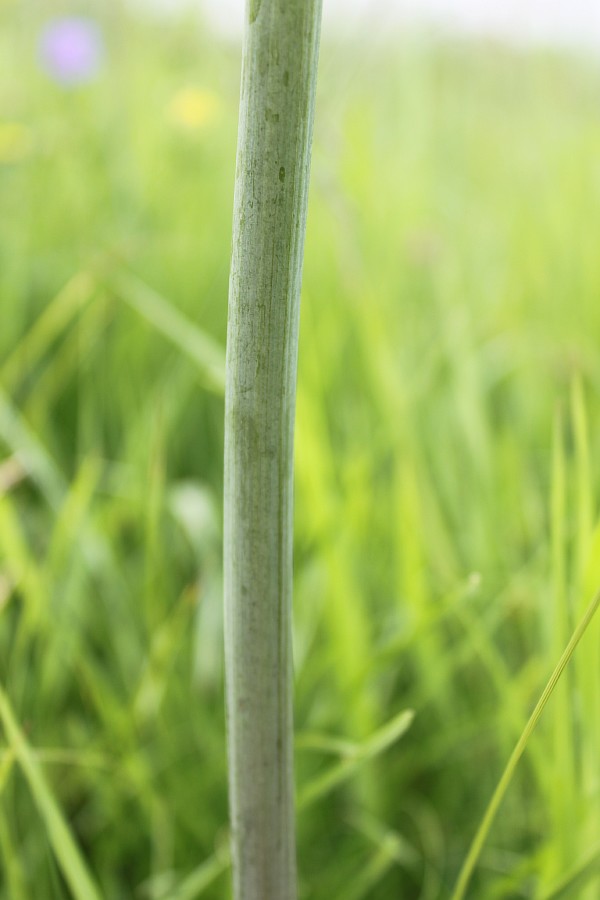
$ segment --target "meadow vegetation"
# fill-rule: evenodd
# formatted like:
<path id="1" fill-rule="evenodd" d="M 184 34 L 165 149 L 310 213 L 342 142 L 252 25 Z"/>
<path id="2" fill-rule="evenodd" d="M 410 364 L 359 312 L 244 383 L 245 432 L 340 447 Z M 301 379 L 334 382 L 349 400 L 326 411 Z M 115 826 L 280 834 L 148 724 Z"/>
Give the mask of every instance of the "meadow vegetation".
<path id="1" fill-rule="evenodd" d="M 296 458 L 295 668 L 300 896 L 306 900 L 447 899 L 494 786 L 550 673 L 600 580 L 598 509 L 600 442 L 600 69 L 598 61 L 474 42 L 401 35 L 365 45 L 325 42 L 322 49 L 301 319 Z M 70 91 L 52 82 L 36 63 L 36 34 L 42 23 L 25 3 L 0 6 L 0 897 L 4 900 L 67 898 L 218 900 L 229 893 L 223 680 L 221 549 L 224 354 L 239 83 L 239 48 L 217 40 L 194 20 L 152 22 L 111 5 L 100 20 L 108 50 L 97 79 Z M 598 622 L 592 623 L 529 742 L 482 854 L 469 895 L 479 900 L 597 898 L 600 855 Z"/>

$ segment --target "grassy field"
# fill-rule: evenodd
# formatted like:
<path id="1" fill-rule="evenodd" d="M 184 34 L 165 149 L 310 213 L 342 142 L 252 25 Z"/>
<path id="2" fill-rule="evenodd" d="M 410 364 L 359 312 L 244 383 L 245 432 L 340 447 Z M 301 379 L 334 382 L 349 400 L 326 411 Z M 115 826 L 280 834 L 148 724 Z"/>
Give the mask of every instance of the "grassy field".
<path id="1" fill-rule="evenodd" d="M 554 664 L 600 581 L 600 425 L 600 66 L 554 53 L 404 37 L 385 45 L 323 46 L 303 295 L 296 456 L 295 664 L 300 877 L 302 900 L 441 900 L 447 898 L 492 791 Z M 101 21 L 108 47 L 104 68 L 93 84 L 62 90 L 39 69 L 34 53 L 40 21 L 28 4 L 0 5 L 0 896 L 4 900 L 90 898 L 92 877 L 106 900 L 220 900 L 229 892 L 221 621 L 221 520 L 224 350 L 240 56 L 189 21 L 162 23 L 127 19 L 116 3 Z M 530 741 L 484 849 L 469 898 L 596 899 L 600 869 L 600 622 L 592 624 Z"/>

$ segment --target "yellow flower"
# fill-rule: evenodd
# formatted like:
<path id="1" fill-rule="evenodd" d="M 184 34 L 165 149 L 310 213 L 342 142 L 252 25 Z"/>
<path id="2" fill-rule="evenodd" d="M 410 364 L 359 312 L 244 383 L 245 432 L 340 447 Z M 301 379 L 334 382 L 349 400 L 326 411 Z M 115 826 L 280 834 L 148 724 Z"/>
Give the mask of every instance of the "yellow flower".
<path id="1" fill-rule="evenodd" d="M 17 122 L 0 122 L 0 164 L 9 164 L 19 162 L 28 156 L 32 146 L 31 131 L 24 125 Z"/>
<path id="2" fill-rule="evenodd" d="M 200 88 L 188 87 L 178 90 L 172 98 L 168 108 L 169 116 L 174 123 L 186 129 L 196 130 L 212 122 L 218 113 L 219 101 L 217 95 L 210 91 Z"/>

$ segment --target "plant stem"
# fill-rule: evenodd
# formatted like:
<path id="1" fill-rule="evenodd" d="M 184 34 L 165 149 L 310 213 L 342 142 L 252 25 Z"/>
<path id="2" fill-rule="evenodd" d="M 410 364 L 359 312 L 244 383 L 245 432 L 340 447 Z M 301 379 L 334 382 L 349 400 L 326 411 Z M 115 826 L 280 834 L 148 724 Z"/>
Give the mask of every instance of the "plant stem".
<path id="1" fill-rule="evenodd" d="M 246 14 L 234 211 L 233 253 L 230 284 L 226 379 L 224 537 L 225 627 L 230 799 L 235 900 L 292 900 L 296 897 L 291 636 L 292 577 L 293 435 L 295 404 L 300 286 L 305 231 L 321 10 L 321 0 L 248 0 Z"/>

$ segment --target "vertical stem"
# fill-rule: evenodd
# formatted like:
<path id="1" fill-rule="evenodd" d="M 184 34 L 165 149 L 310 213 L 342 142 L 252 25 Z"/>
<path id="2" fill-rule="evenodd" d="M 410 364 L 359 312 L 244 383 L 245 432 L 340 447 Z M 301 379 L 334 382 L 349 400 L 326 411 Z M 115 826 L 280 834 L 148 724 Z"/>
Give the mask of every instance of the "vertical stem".
<path id="1" fill-rule="evenodd" d="M 225 626 L 230 792 L 234 870 L 235 900 L 292 900 L 296 897 L 291 640 L 293 431 L 294 423 L 300 287 L 306 217 L 321 9 L 321 0 L 247 0 L 235 193 L 233 249 L 229 304 L 225 430 Z"/>

